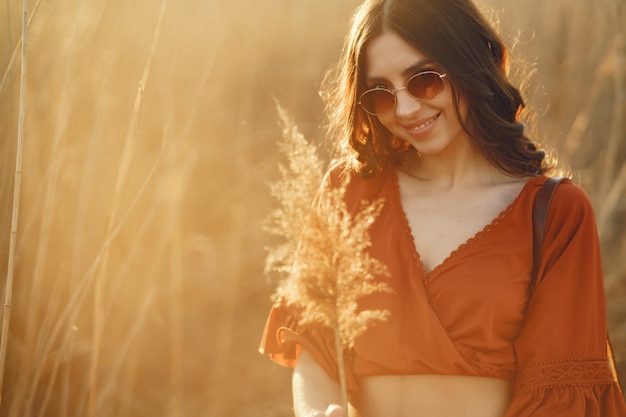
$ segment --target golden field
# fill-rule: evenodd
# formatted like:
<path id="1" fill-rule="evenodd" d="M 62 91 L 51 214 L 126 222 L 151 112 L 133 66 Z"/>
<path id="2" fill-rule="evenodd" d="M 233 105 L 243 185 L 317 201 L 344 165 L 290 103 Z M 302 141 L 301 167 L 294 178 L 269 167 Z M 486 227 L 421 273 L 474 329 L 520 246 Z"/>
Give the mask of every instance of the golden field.
<path id="1" fill-rule="evenodd" d="M 20 202 L 9 338 L 0 416 L 114 416 L 118 417 L 249 416 L 285 417 L 291 415 L 289 372 L 256 353 L 275 283 L 262 275 L 266 248 L 277 240 L 262 229 L 269 212 L 277 205 L 267 185 L 279 177 L 277 164 L 285 161 L 275 144 L 281 135 L 275 99 L 287 110 L 307 138 L 324 149 L 324 117 L 318 91 L 322 78 L 338 56 L 355 0 L 134 0 L 84 0 L 30 1 Z M 506 42 L 514 48 L 515 68 L 533 69 L 526 96 L 536 115 L 536 137 L 554 150 L 593 200 L 602 238 L 610 330 L 622 375 L 626 375 L 626 14 L 624 0 L 518 0 L 484 0 L 484 7 L 496 10 Z M 0 89 L 0 270 L 8 270 L 20 100 L 20 49 L 22 2 L 7 0 L 0 7 L 0 68 L 3 74 Z"/>

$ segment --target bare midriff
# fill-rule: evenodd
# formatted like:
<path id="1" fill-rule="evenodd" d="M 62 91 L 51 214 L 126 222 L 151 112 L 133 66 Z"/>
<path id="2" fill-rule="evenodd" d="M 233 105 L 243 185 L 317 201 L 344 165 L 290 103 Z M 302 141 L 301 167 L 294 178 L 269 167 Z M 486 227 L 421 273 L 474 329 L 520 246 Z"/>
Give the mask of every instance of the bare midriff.
<path id="1" fill-rule="evenodd" d="M 512 386 L 510 382 L 506 380 L 482 377 L 431 375 L 403 375 L 399 376 L 368 376 L 359 379 L 360 390 L 351 401 L 356 409 L 350 416 L 363 417 L 500 417 L 504 416 L 511 399 Z"/>

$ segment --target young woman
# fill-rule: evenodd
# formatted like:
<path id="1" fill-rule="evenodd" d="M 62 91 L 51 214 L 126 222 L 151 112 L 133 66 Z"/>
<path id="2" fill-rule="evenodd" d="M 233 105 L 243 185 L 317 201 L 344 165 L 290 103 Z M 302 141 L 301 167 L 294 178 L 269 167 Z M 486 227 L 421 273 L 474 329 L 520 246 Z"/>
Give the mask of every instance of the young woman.
<path id="1" fill-rule="evenodd" d="M 360 308 L 390 311 L 388 319 L 373 324 L 356 342 L 347 365 L 352 415 L 367 417 L 547 417 L 566 416 L 607 417 L 626 416 L 624 401 L 607 363 L 605 309 L 599 246 L 592 207 L 583 190 L 568 181 L 556 188 L 548 216 L 537 287 L 529 291 L 533 257 L 531 210 L 535 196 L 546 181 L 551 166 L 545 154 L 526 135 L 519 116 L 524 104 L 519 92 L 507 79 L 507 52 L 501 40 L 470 0 L 366 0 L 354 14 L 352 29 L 346 41 L 329 107 L 342 157 L 329 172 L 324 187 L 337 187 L 343 175 L 352 174 L 345 197 L 348 205 L 356 210 L 360 201 L 384 198 L 384 207 L 371 228 L 371 255 L 387 265 L 390 275 L 378 277 L 389 285 L 393 292 L 372 294 L 360 300 Z M 300 417 L 341 416 L 349 414 L 341 409 L 333 331 L 316 326 L 299 324 L 296 309 L 278 301 L 270 314 L 260 350 L 279 363 L 294 367 L 293 388 L 295 412 Z"/>

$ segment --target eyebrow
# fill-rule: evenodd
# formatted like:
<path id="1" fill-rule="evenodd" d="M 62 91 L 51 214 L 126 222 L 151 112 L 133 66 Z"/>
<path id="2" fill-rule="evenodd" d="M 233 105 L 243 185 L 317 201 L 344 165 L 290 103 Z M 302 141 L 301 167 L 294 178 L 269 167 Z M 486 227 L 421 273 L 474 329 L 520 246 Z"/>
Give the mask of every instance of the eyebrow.
<path id="1" fill-rule="evenodd" d="M 432 64 L 433 60 L 420 60 L 420 61 L 404 70 L 402 74 L 403 76 L 407 76 L 412 74 L 416 72 L 426 66 L 430 64 Z"/>
<path id="2" fill-rule="evenodd" d="M 425 60 L 420 60 L 402 71 L 402 76 L 406 77 L 433 63 L 433 61 L 427 59 Z M 368 77 L 366 80 L 367 83 L 370 83 L 384 80 L 384 77 Z"/>

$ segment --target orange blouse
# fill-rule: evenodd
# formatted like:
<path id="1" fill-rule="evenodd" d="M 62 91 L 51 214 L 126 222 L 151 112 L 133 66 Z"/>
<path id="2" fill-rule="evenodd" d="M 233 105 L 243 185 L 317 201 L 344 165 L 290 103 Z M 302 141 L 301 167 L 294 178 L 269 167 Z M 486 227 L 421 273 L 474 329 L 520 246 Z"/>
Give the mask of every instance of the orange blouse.
<path id="1" fill-rule="evenodd" d="M 370 229 L 372 244 L 371 255 L 386 264 L 391 275 L 382 277 L 393 290 L 389 293 L 376 293 L 363 298 L 359 307 L 370 310 L 388 310 L 391 314 L 385 321 L 373 323 L 356 341 L 348 363 L 348 386 L 351 391 L 357 391 L 359 376 L 413 374 L 465 375 L 515 380 L 515 394 L 506 416 L 580 416 L 607 417 L 626 416 L 626 405 L 607 363 L 605 306 L 599 245 L 592 206 L 583 189 L 568 181 L 560 185 L 555 193 L 546 224 L 545 239 L 537 286 L 530 298 L 529 285 L 532 262 L 532 227 L 531 214 L 534 197 L 547 178 L 541 176 L 531 178 L 514 201 L 485 228 L 459 247 L 431 272 L 426 274 L 400 201 L 397 172 L 390 168 L 367 180 L 353 175 L 346 193 L 346 201 L 350 210 L 357 211 L 360 201 L 384 198 L 384 208 Z M 301 347 L 310 352 L 324 369 L 337 381 L 335 345 L 332 330 L 320 326 L 299 324 L 297 309 L 278 300 L 271 310 L 260 347 L 261 352 L 280 364 L 294 367 Z M 340 171 L 336 168 L 327 175 L 326 186 L 338 186 Z"/>

